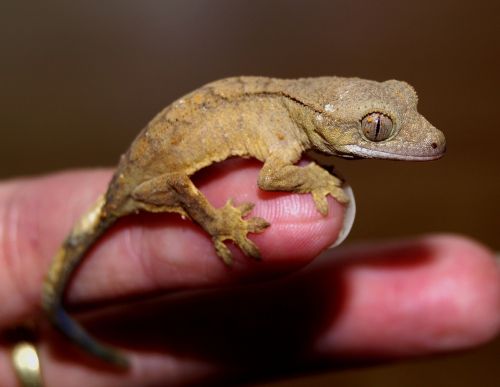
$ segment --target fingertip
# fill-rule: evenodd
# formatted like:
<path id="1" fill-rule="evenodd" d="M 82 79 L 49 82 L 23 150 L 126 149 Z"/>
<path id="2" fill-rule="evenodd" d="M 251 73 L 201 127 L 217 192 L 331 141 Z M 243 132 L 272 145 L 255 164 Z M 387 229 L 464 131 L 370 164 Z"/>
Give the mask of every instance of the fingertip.
<path id="1" fill-rule="evenodd" d="M 325 217 L 318 212 L 310 195 L 304 194 L 278 194 L 269 199 L 258 202 L 255 209 L 255 215 L 263 218 L 270 222 L 270 226 L 264 233 L 250 236 L 262 249 L 264 259 L 268 259 L 275 263 L 279 262 L 300 265 L 308 263 L 324 250 L 336 243 L 343 225 L 345 207 L 333 199 L 328 197 L 328 212 Z"/>
<path id="2" fill-rule="evenodd" d="M 435 289 L 436 294 L 443 292 L 448 295 L 449 301 L 448 314 L 441 320 L 437 317 L 436 326 L 440 321 L 442 325 L 436 332 L 441 348 L 446 349 L 462 348 L 487 342 L 499 334 L 500 330 L 500 268 L 496 262 L 492 252 L 482 244 L 468 237 L 450 234 L 444 234 L 431 238 L 436 246 L 440 246 L 440 253 L 443 257 L 442 280 L 436 284 Z"/>
<path id="3" fill-rule="evenodd" d="M 249 234 L 249 238 L 255 242 L 261 251 L 265 263 L 280 263 L 284 264 L 304 265 L 337 240 L 344 221 L 345 206 L 329 196 L 328 200 L 328 212 L 326 216 L 320 214 L 310 194 L 298 194 L 287 192 L 272 192 L 260 190 L 257 184 L 258 177 L 262 164 L 254 160 L 233 159 L 209 168 L 197 181 L 201 190 L 216 207 L 223 205 L 229 198 L 233 199 L 237 206 L 247 202 L 256 204 L 246 218 L 260 217 L 271 225 L 260 234 Z M 243 258 L 240 254 L 239 262 Z"/>
<path id="4" fill-rule="evenodd" d="M 463 236 L 445 235 L 426 236 L 412 240 L 367 245 L 346 249 L 335 254 L 337 258 L 343 256 L 341 280 L 343 284 L 345 298 L 342 303 L 342 314 L 334 321 L 319 345 L 323 350 L 345 353 L 395 357 L 443 352 L 468 348 L 484 343 L 498 335 L 500 328 L 500 272 L 491 252 L 481 244 Z"/>

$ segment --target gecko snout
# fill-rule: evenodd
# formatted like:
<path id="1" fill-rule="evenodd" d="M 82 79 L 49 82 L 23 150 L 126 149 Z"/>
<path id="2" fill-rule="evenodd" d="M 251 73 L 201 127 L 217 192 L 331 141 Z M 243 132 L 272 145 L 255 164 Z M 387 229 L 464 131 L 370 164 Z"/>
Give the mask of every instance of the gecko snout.
<path id="1" fill-rule="evenodd" d="M 435 156 L 437 158 L 442 157 L 446 151 L 446 141 L 443 133 L 436 128 L 428 138 L 426 142 L 428 144 L 429 155 Z"/>

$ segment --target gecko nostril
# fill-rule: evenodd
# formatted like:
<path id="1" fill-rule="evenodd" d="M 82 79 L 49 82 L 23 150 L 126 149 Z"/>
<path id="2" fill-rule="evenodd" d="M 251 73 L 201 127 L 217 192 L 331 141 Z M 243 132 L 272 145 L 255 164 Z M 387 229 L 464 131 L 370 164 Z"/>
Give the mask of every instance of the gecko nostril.
<path id="1" fill-rule="evenodd" d="M 431 146 L 434 150 L 435 149 L 438 147 L 437 143 L 433 142 L 432 144 L 431 142 Z"/>

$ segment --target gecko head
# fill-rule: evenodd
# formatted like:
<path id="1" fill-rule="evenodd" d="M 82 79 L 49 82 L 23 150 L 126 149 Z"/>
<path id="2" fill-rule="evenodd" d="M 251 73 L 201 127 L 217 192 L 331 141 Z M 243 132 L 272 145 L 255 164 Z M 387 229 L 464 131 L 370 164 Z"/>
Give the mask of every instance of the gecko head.
<path id="1" fill-rule="evenodd" d="M 379 82 L 350 78 L 341 82 L 329 93 L 324 93 L 324 103 L 316 113 L 313 143 L 321 151 L 348 158 L 374 158 L 404 160 L 433 160 L 441 157 L 445 151 L 445 139 L 443 133 L 430 124 L 417 110 L 417 96 L 413 88 L 407 83 L 394 80 Z"/>

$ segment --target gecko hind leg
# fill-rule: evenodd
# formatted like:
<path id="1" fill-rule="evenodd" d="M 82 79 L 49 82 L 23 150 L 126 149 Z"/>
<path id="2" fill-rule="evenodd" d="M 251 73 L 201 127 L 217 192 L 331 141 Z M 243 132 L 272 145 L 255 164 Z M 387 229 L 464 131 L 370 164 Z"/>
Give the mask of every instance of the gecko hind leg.
<path id="1" fill-rule="evenodd" d="M 220 208 L 213 207 L 206 198 L 195 186 L 187 175 L 179 173 L 172 173 L 159 176 L 147 181 L 138 186 L 132 193 L 132 197 L 138 204 L 139 208 L 152 212 L 176 212 L 188 217 L 197 223 L 211 236 L 216 252 L 227 265 L 233 264 L 232 254 L 224 242 L 228 240 L 232 241 L 247 255 L 255 259 L 260 259 L 261 255 L 256 245 L 248 239 L 247 234 L 261 232 L 270 225 L 262 218 L 255 217 L 247 219 L 242 218 L 249 214 L 254 205 L 250 203 L 244 203 L 239 206 L 234 206 L 231 200 L 228 200 L 224 206 Z"/>

